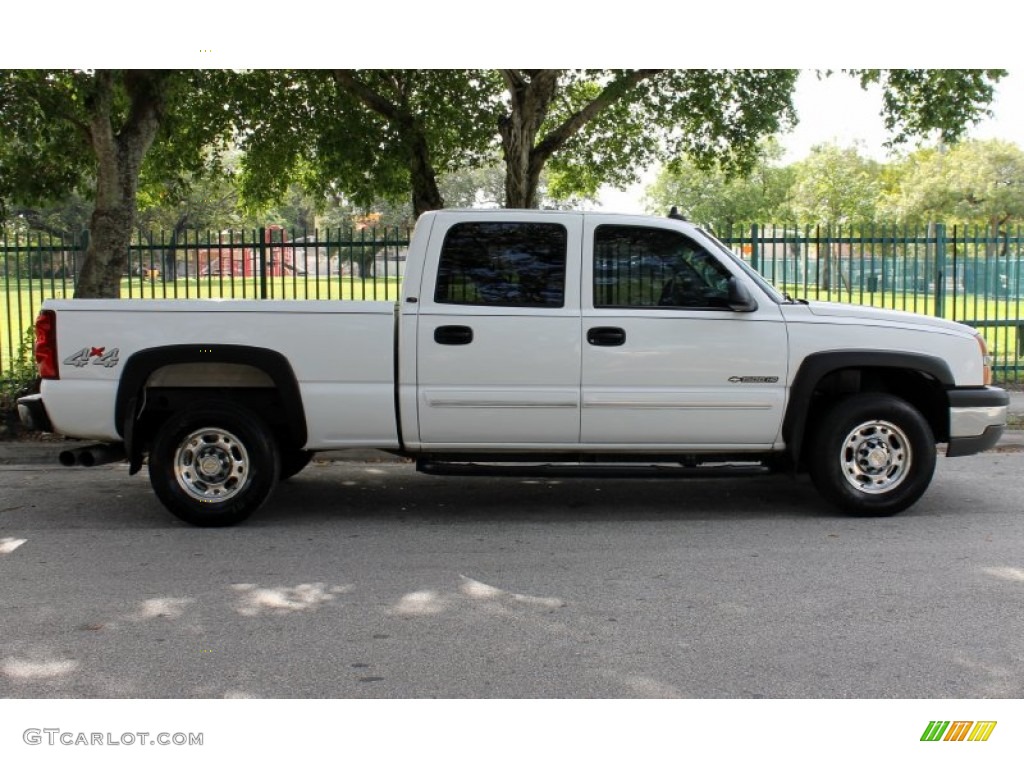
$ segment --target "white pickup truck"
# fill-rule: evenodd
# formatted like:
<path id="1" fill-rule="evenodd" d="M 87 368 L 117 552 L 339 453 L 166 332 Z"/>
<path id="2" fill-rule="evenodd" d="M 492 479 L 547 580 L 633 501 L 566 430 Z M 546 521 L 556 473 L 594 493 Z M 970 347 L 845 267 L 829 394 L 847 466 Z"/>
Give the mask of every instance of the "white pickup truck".
<path id="1" fill-rule="evenodd" d="M 654 464 L 748 466 L 808 470 L 823 496 L 852 515 L 890 515 L 909 507 L 923 494 L 934 472 L 937 443 L 947 443 L 946 456 L 968 455 L 993 447 L 1005 426 L 1008 396 L 990 385 L 990 360 L 983 337 L 964 325 L 920 315 L 791 299 L 779 292 L 707 232 L 676 218 L 540 211 L 438 211 L 422 215 L 413 234 L 400 303 L 351 301 L 75 300 L 46 302 L 38 319 L 36 355 L 42 378 L 41 393 L 19 401 L 22 420 L 31 427 L 97 441 L 98 445 L 62 454 L 65 465 L 128 459 L 133 474 L 146 463 L 155 493 L 173 514 L 197 526 L 229 525 L 243 520 L 267 500 L 279 480 L 301 471 L 315 451 L 367 446 L 415 458 L 424 472 L 519 466 L 539 473 L 549 467 Z"/>

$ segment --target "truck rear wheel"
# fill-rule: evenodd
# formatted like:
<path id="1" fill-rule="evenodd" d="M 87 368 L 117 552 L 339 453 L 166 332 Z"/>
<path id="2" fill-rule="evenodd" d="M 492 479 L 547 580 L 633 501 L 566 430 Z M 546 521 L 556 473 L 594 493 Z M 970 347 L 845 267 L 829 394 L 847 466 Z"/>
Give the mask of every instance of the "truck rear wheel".
<path id="1" fill-rule="evenodd" d="M 811 445 L 809 468 L 816 487 L 825 498 L 849 514 L 857 516 L 889 516 L 902 511 L 916 502 L 926 490 L 934 473 L 936 454 L 933 433 L 926 419 L 907 401 L 885 393 L 865 393 L 852 396 L 840 402 L 826 414 Z"/>
<path id="2" fill-rule="evenodd" d="M 184 521 L 202 527 L 229 526 L 245 520 L 266 501 L 276 485 L 280 469 L 278 449 L 271 431 L 258 415 L 229 401 L 209 400 L 174 414 L 159 429 L 149 457 L 149 477 L 155 493 L 168 510 Z"/>

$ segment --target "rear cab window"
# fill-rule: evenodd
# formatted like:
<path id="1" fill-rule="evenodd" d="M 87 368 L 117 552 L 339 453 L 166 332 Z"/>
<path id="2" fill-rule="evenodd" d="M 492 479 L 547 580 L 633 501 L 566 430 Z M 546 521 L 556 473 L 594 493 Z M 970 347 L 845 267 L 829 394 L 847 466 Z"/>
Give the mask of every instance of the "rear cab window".
<path id="1" fill-rule="evenodd" d="M 434 303 L 491 307 L 560 308 L 565 306 L 568 234 L 564 224 L 551 222 L 485 222 L 459 222 L 448 229 L 442 246 L 434 294 Z"/>

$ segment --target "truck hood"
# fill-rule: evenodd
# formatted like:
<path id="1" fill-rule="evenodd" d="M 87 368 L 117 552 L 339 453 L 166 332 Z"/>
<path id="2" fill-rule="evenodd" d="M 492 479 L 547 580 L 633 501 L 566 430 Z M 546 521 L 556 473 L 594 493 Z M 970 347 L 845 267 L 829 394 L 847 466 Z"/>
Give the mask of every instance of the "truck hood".
<path id="1" fill-rule="evenodd" d="M 866 324 L 877 324 L 920 327 L 954 333 L 961 336 L 970 336 L 975 333 L 971 327 L 945 319 L 909 312 L 876 308 L 859 305 L 812 301 L 806 306 L 813 315 L 824 318 L 830 317 L 855 322 L 860 321 Z"/>

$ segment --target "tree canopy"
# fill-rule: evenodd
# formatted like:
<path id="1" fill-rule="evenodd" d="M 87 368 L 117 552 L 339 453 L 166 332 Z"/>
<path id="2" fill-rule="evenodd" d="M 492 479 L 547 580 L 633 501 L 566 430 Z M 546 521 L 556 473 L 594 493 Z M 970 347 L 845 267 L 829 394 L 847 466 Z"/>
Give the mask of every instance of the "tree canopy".
<path id="1" fill-rule="evenodd" d="M 76 297 L 117 297 L 135 220 L 138 188 L 144 165 L 151 167 L 151 176 L 168 185 L 189 172 L 200 173 L 208 161 L 210 146 L 225 138 L 228 122 L 218 95 L 225 75 L 221 71 L 195 70 L 6 70 L 0 71 L 0 199 L 7 203 L 37 203 L 80 192 L 92 198 L 89 248 L 76 282 Z"/>
<path id="2" fill-rule="evenodd" d="M 656 160 L 689 164 L 696 169 L 722 169 L 725 178 L 744 176 L 760 163 L 762 141 L 796 120 L 792 102 L 798 71 L 788 70 L 95 70 L 0 70 L 0 201 L 9 205 L 38 203 L 77 192 L 91 199 L 90 246 L 75 289 L 78 296 L 116 296 L 137 211 L 140 185 L 164 185 L 179 198 L 213 165 L 230 141 L 241 150 L 240 189 L 250 211 L 283 199 L 297 184 L 317 201 L 344 199 L 364 206 L 374 200 L 409 199 L 414 215 L 446 204 L 439 178 L 504 164 L 503 205 L 510 207 L 536 207 L 545 178 L 549 193 L 562 197 L 593 195 L 601 184 L 626 185 Z M 895 144 L 935 134 L 950 145 L 986 112 L 1002 70 L 850 70 L 863 84 L 880 83 L 886 96 L 883 116 Z"/>
<path id="3" fill-rule="evenodd" d="M 1024 150 L 1011 143 L 998 140 L 968 140 L 956 145 L 921 149 L 883 164 L 864 157 L 857 146 L 841 147 L 833 143 L 815 146 L 807 158 L 787 166 L 779 166 L 779 153 L 766 150 L 750 175 L 729 178 L 717 169 L 705 170 L 684 159 L 663 171 L 647 191 L 648 209 L 659 214 L 676 204 L 693 219 L 724 230 L 737 225 L 764 223 L 848 225 L 879 219 L 889 223 L 916 225 L 940 221 L 982 225 L 997 230 L 1012 221 L 1024 222 Z"/>
<path id="4" fill-rule="evenodd" d="M 779 166 L 782 153 L 780 146 L 774 141 L 764 142 L 752 169 L 744 175 L 729 174 L 719 167 L 702 168 L 686 156 L 677 159 L 646 189 L 646 206 L 653 213 L 665 214 L 672 206 L 678 206 L 686 217 L 696 222 L 712 226 L 716 231 L 727 232 L 739 225 L 776 220 L 791 221 L 790 195 L 795 179 L 795 168 Z"/>
<path id="5" fill-rule="evenodd" d="M 945 146 L 912 154 L 901 167 L 902 183 L 899 189 L 887 202 L 887 213 L 893 217 L 912 222 L 946 219 L 998 228 L 1011 220 L 1024 221 L 1024 150 L 1011 143 L 998 140 L 969 141 L 949 147 Z"/>

